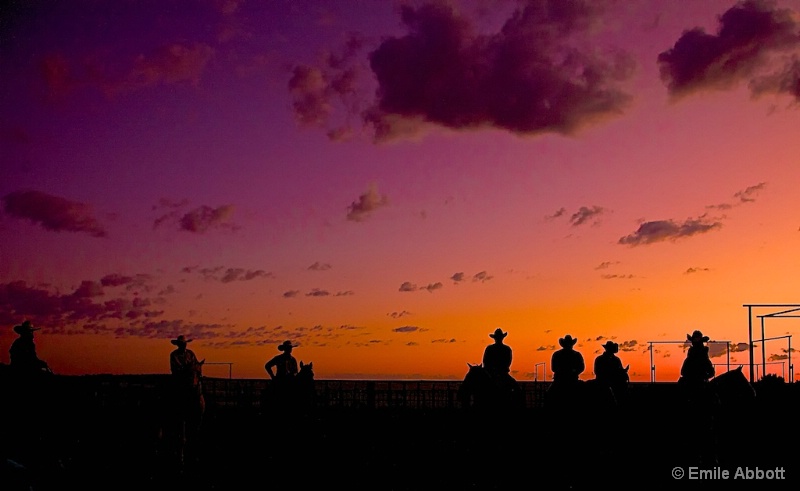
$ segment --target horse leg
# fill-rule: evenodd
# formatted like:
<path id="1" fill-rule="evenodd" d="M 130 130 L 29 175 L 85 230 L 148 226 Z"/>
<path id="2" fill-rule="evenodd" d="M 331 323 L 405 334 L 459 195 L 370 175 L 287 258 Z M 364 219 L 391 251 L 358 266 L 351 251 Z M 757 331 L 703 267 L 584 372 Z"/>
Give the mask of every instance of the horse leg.
<path id="1" fill-rule="evenodd" d="M 186 461 L 193 462 L 197 460 L 200 445 L 201 433 L 205 408 L 205 403 L 202 397 L 194 403 L 194 407 L 192 407 L 188 417 L 184 420 L 184 457 Z"/>

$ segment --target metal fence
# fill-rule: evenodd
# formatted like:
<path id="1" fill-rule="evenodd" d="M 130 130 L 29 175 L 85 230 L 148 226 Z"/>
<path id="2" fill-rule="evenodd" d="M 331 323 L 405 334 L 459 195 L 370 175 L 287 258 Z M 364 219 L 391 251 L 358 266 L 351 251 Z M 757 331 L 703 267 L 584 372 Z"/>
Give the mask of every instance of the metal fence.
<path id="1" fill-rule="evenodd" d="M 366 380 L 315 380 L 316 407 L 339 409 L 452 409 L 460 406 L 457 395 L 462 381 Z M 170 375 L 109 375 L 57 376 L 59 386 L 74 398 L 97 409 L 108 408 L 148 408 L 158 404 L 169 392 Z M 271 382 L 266 379 L 245 379 L 204 377 L 203 383 L 207 406 L 222 409 L 260 410 Z M 542 407 L 549 382 L 535 381 L 519 381 L 525 394 L 526 408 Z"/>
<path id="2" fill-rule="evenodd" d="M 316 406 L 326 408 L 369 409 L 451 409 L 459 407 L 457 395 L 461 381 L 415 381 L 403 380 L 399 381 L 369 380 L 315 380 Z M 204 382 L 204 389 L 208 402 L 218 407 L 260 408 L 264 392 L 269 386 L 269 380 L 206 378 Z M 549 384 L 544 382 L 526 382 L 519 382 L 525 393 L 526 406 L 533 408 L 542 406 L 544 393 Z"/>
<path id="3" fill-rule="evenodd" d="M 461 381 L 442 380 L 437 381 L 390 380 L 315 380 L 316 402 L 317 408 L 346 409 L 432 409 L 451 409 L 461 407 L 457 396 Z M 169 394 L 170 375 L 110 375 L 56 376 L 57 386 L 73 403 L 82 405 L 90 410 L 101 411 L 117 409 L 139 411 L 156 410 Z M 260 412 L 264 404 L 266 392 L 270 386 L 270 379 L 242 379 L 205 377 L 203 381 L 207 407 L 224 410 L 230 409 Z M 542 381 L 518 381 L 525 394 L 526 408 L 537 409 L 543 407 L 545 394 L 551 383 Z M 636 398 L 655 393 L 668 393 L 677 389 L 677 383 L 650 383 L 642 382 L 629 384 L 629 396 Z M 795 384 L 784 384 L 789 388 Z"/>

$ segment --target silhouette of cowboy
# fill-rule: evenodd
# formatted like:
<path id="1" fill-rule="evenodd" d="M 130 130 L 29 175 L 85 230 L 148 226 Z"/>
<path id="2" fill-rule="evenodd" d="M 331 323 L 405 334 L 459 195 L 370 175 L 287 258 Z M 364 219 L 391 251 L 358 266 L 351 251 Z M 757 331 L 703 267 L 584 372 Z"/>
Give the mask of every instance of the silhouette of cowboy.
<path id="1" fill-rule="evenodd" d="M 704 344 L 709 341 L 709 337 L 704 335 L 699 330 L 695 330 L 691 335 L 687 335 L 687 341 L 691 343 L 681 367 L 679 382 L 690 402 L 708 403 L 711 396 L 708 381 L 715 376 L 715 369 L 709 355 L 709 347 Z"/>
<path id="2" fill-rule="evenodd" d="M 172 377 L 172 388 L 171 399 L 176 435 L 176 441 L 175 456 L 179 465 L 183 466 L 187 460 L 192 461 L 197 458 L 198 442 L 206 406 L 202 383 L 202 369 L 205 359 L 199 361 L 193 351 L 186 347 L 193 339 L 187 339 L 184 335 L 180 335 L 169 342 L 177 347 L 170 354 L 169 358 Z"/>
<path id="3" fill-rule="evenodd" d="M 170 369 L 174 381 L 182 388 L 188 388 L 202 394 L 201 379 L 201 368 L 206 360 L 198 361 L 197 357 L 193 351 L 187 348 L 187 344 L 193 341 L 187 338 L 183 335 L 179 335 L 177 338 L 170 341 L 177 348 L 170 353 Z"/>
<path id="4" fill-rule="evenodd" d="M 33 376 L 45 373 L 50 373 L 51 371 L 47 363 L 38 357 L 34 340 L 34 332 L 41 329 L 33 327 L 30 321 L 26 320 L 21 324 L 13 327 L 14 331 L 20 336 L 11 344 L 9 352 L 10 358 L 10 365 L 16 374 L 22 376 Z"/>
<path id="5" fill-rule="evenodd" d="M 494 343 L 489 345 L 485 348 L 482 361 L 485 368 L 496 381 L 502 381 L 510 375 L 510 368 L 512 361 L 512 348 L 504 343 L 504 339 L 508 334 L 500 328 L 498 328 L 488 336 L 494 339 Z"/>
<path id="6" fill-rule="evenodd" d="M 293 411 L 294 409 L 296 382 L 296 378 L 299 372 L 297 360 L 292 354 L 293 348 L 297 347 L 289 339 L 280 344 L 277 348 L 281 353 L 271 358 L 264 366 L 271 380 L 271 385 L 268 392 L 272 397 L 273 407 L 283 411 Z"/>
<path id="7" fill-rule="evenodd" d="M 619 344 L 609 340 L 602 346 L 605 351 L 594 359 L 594 372 L 596 381 L 602 385 L 609 388 L 613 391 L 615 398 L 622 399 L 625 395 L 627 384 L 629 380 L 628 367 L 623 367 L 622 362 L 617 355 L 619 348 Z"/>
<path id="8" fill-rule="evenodd" d="M 554 374 L 553 379 L 554 382 L 563 383 L 577 382 L 581 373 L 585 370 L 585 363 L 582 354 L 574 349 L 577 340 L 568 334 L 564 337 L 559 339 L 560 349 L 554 352 L 551 358 L 551 368 Z"/>
<path id="9" fill-rule="evenodd" d="M 292 354 L 292 350 L 297 345 L 293 345 L 291 341 L 287 340 L 277 347 L 281 354 L 276 355 L 265 364 L 265 368 L 271 379 L 281 382 L 291 379 L 298 374 L 298 366 L 296 358 Z"/>
<path id="10" fill-rule="evenodd" d="M 710 339 L 700 331 L 696 329 L 691 335 L 687 335 L 687 341 L 691 343 L 681 368 L 681 375 L 678 381 L 687 404 L 686 411 L 683 415 L 685 424 L 689 427 L 686 446 L 694 452 L 696 458 L 703 464 L 716 464 L 716 437 L 714 433 L 716 416 L 716 410 L 719 405 L 718 396 L 709 381 L 715 374 L 715 369 L 709 355 L 709 347 L 705 345 Z"/>

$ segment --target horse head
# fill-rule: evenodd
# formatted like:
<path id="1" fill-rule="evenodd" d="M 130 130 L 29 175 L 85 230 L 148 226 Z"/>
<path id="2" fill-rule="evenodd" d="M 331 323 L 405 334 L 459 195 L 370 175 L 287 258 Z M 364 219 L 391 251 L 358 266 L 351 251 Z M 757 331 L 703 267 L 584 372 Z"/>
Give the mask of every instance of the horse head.
<path id="1" fill-rule="evenodd" d="M 300 360 L 299 366 L 300 368 L 298 374 L 299 377 L 311 380 L 314 378 L 313 366 L 313 362 L 309 362 L 308 364 L 304 364 L 304 362 Z"/>
<path id="2" fill-rule="evenodd" d="M 739 366 L 713 378 L 711 381 L 711 385 L 718 396 L 721 403 L 740 403 L 750 401 L 754 399 L 756 395 L 755 389 L 744 374 L 742 370 L 742 365 Z"/>

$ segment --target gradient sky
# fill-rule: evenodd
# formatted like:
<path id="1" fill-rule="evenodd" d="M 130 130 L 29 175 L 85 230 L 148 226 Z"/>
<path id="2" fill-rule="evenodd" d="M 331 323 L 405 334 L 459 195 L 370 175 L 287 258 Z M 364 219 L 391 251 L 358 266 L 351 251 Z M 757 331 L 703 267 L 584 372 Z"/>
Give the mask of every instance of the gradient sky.
<path id="1" fill-rule="evenodd" d="M 19 1 L 11 1 L 0 21 L 0 357 L 6 363 L 15 325 L 27 318 L 42 330 L 35 335 L 39 354 L 60 374 L 167 373 L 171 339 L 183 333 L 194 340 L 189 347 L 208 362 L 231 363 L 234 378 L 265 378 L 264 364 L 286 338 L 298 344 L 295 357 L 314 364 L 317 378 L 462 379 L 469 363 L 478 363 L 495 327 L 502 327 L 514 351 L 513 374 L 520 380 L 548 377 L 550 357 L 564 334 L 577 337 L 591 377 L 591 365 L 607 338 L 615 340 L 635 382 L 650 380 L 651 341 L 657 381 L 676 381 L 687 334 L 698 328 L 714 340 L 729 341 L 732 364 L 748 364 L 748 304 L 799 305 L 800 251 L 800 1 L 507 1 L 401 2 L 379 1 Z M 767 370 L 788 378 L 789 335 L 800 333 L 800 318 L 765 318 Z M 754 309 L 755 339 L 761 338 L 761 317 L 784 308 Z M 726 343 L 711 344 L 715 363 L 727 363 Z M 228 376 L 227 365 L 208 365 L 205 375 Z"/>

